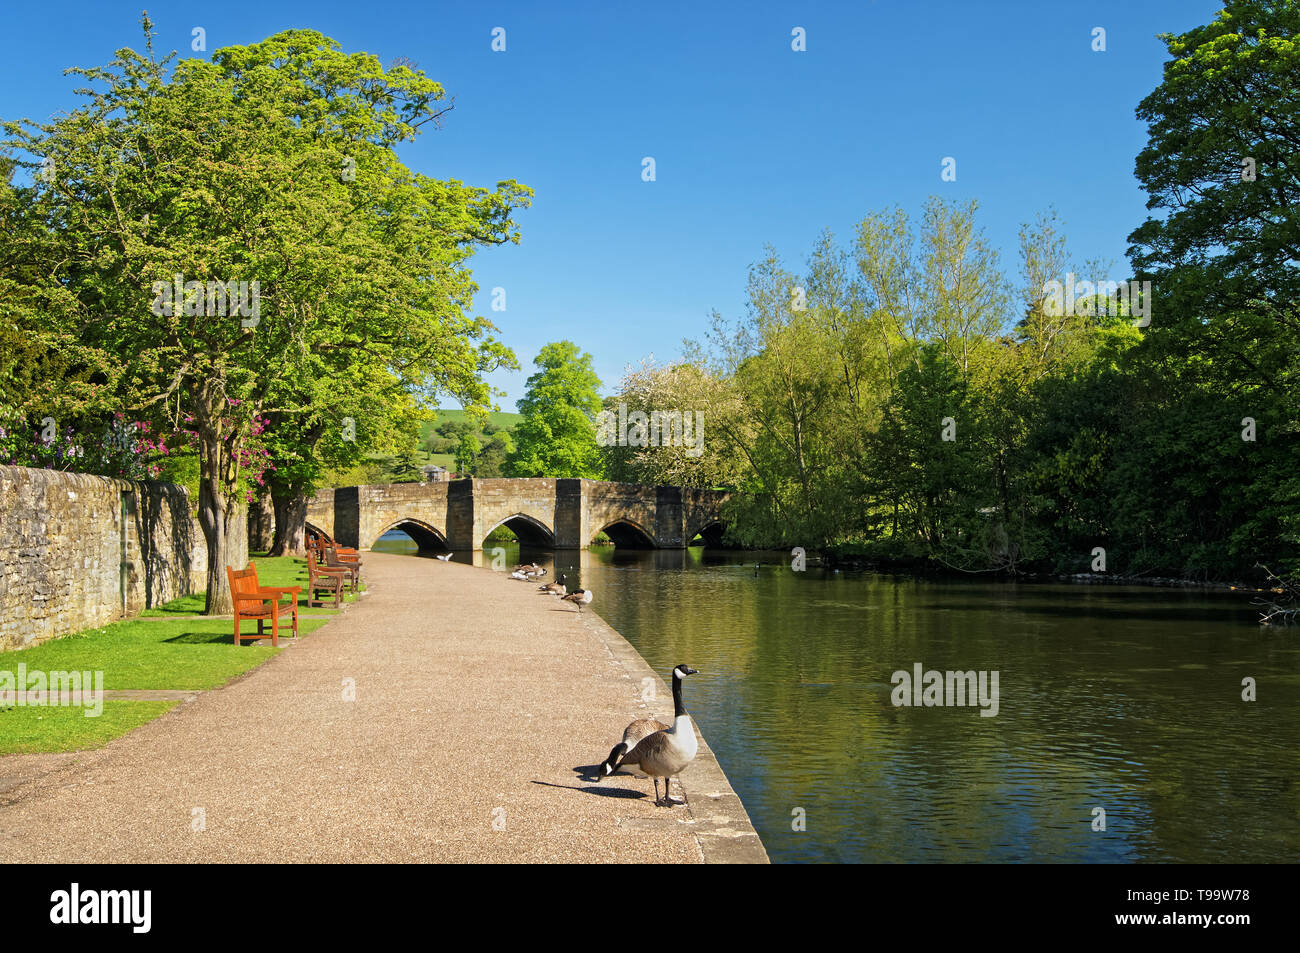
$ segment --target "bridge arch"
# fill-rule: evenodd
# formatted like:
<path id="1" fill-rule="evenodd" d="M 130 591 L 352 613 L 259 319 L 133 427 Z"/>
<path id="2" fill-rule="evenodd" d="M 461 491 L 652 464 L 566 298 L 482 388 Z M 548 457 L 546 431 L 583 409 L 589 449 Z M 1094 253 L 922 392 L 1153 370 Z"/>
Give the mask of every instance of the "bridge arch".
<path id="1" fill-rule="evenodd" d="M 701 537 L 705 547 L 712 548 L 718 548 L 724 545 L 725 524 L 719 519 L 714 519 L 706 522 L 694 530 L 689 530 L 684 540 L 689 547 L 697 536 Z"/>
<path id="2" fill-rule="evenodd" d="M 612 541 L 617 548 L 632 548 L 636 549 L 657 548 L 654 536 L 636 521 L 620 516 L 595 532 L 604 532 Z"/>
<path id="3" fill-rule="evenodd" d="M 555 549 L 555 536 L 551 527 L 535 517 L 522 513 L 516 513 L 496 522 L 483 533 L 484 540 L 497 528 L 504 525 L 514 532 L 522 547 L 542 549 Z"/>
<path id="4" fill-rule="evenodd" d="M 433 526 L 419 519 L 404 517 L 393 522 L 384 528 L 376 535 L 371 547 L 386 533 L 395 530 L 400 530 L 410 537 L 417 545 L 420 552 L 450 552 L 445 536 Z"/>
<path id="5" fill-rule="evenodd" d="M 330 533 L 315 525 L 308 520 L 305 524 L 305 534 L 318 536 L 332 542 L 333 538 Z"/>
<path id="6" fill-rule="evenodd" d="M 473 478 L 426 484 L 382 484 L 321 489 L 309 502 L 307 515 L 311 528 L 348 546 L 365 548 L 386 531 L 399 527 L 426 550 L 478 551 L 491 529 L 508 525 L 525 545 L 546 548 L 583 549 L 603 527 L 622 545 L 661 548 L 684 548 L 702 529 L 711 540 L 715 538 L 729 491 L 673 486 L 650 486 L 574 478 L 541 478 Z"/>

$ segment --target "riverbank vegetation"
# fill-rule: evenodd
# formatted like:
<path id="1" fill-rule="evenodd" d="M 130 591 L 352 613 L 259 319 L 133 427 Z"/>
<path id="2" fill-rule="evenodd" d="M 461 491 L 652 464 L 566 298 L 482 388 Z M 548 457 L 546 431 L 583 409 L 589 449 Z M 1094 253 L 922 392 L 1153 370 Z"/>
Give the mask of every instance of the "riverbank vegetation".
<path id="1" fill-rule="evenodd" d="M 978 205 L 932 197 L 922 208 L 868 210 L 849 235 L 822 234 L 799 265 L 764 250 L 748 274 L 746 314 L 713 319 L 677 362 L 629 368 L 616 393 L 602 402 L 591 355 L 566 339 L 542 347 L 513 428 L 489 430 L 487 373 L 518 364 L 486 318 L 472 316 L 474 251 L 520 238 L 514 217 L 533 193 L 512 179 L 485 189 L 410 171 L 395 150 L 443 121 L 451 105 L 444 87 L 403 61 L 387 67 L 312 30 L 291 30 L 199 60 L 154 56 L 152 23 L 144 17 L 145 51 L 122 50 L 107 67 L 74 70 L 90 84 L 78 107 L 44 122 L 4 121 L 0 162 L 0 460 L 170 481 L 193 486 L 209 558 L 206 611 L 229 611 L 224 569 L 251 500 L 275 536 L 254 541 L 280 556 L 301 553 L 308 497 L 321 485 L 417 479 L 432 453 L 471 476 L 576 477 L 735 489 L 727 514 L 728 540 L 740 546 L 781 546 L 968 572 L 1081 571 L 1258 580 L 1260 562 L 1286 577 L 1300 572 L 1300 331 L 1299 8 L 1295 3 L 1235 0 L 1211 23 L 1165 40 L 1170 55 L 1161 84 L 1137 107 L 1150 135 L 1135 164 L 1151 217 L 1128 224 L 1128 264 L 1074 260 L 1063 223 L 1049 208 L 1022 227 L 1015 261 L 1003 261 L 984 236 Z M 692 442 L 636 428 L 639 412 L 693 422 Z M 474 421 L 433 421 L 436 395 L 457 397 Z M 619 440 L 600 439 L 595 420 L 603 409 L 619 419 Z"/>
<path id="2" fill-rule="evenodd" d="M 1238 1 L 1209 25 L 1165 40 L 1171 55 L 1163 82 L 1138 108 L 1151 133 L 1136 167 L 1153 215 L 1130 234 L 1130 266 L 1117 275 L 1112 264 L 1071 260 L 1063 225 L 1050 210 L 1021 229 L 1018 262 L 1007 270 L 982 235 L 976 206 L 932 198 L 918 214 L 888 208 L 867 214 L 846 241 L 824 233 L 796 271 L 769 249 L 749 273 L 747 314 L 731 321 L 715 314 L 709 331 L 677 365 L 630 370 L 614 400 L 635 409 L 700 409 L 706 420 L 705 454 L 697 461 L 670 447 L 608 448 L 607 469 L 617 479 L 733 487 L 728 533 L 733 543 L 850 552 L 870 560 L 980 572 L 1097 571 L 1219 579 L 1260 578 L 1260 561 L 1290 575 L 1300 570 L 1300 225 L 1295 143 L 1299 141 L 1300 7 Z M 1127 291 L 1150 281 L 1149 295 L 1117 294 L 1111 280 Z"/>

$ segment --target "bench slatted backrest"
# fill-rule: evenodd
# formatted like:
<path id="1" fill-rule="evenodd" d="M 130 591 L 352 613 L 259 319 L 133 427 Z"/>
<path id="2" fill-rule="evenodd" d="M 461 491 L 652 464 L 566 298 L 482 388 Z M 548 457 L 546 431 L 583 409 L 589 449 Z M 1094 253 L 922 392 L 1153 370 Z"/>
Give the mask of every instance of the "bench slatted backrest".
<path id="1" fill-rule="evenodd" d="M 259 587 L 255 567 L 250 564 L 249 568 L 242 570 L 234 570 L 228 567 L 228 574 L 232 596 L 237 608 L 241 602 L 248 604 L 254 597 L 260 602 L 263 598 L 258 596 Z"/>

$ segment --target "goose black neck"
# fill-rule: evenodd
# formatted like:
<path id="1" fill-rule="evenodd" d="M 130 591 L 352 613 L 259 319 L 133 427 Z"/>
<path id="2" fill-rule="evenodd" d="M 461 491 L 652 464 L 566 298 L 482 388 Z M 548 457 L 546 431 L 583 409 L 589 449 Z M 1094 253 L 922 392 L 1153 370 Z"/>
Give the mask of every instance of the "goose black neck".
<path id="1" fill-rule="evenodd" d="M 675 709 L 674 718 L 688 714 L 682 700 L 682 679 L 674 669 L 673 678 L 673 696 Z"/>

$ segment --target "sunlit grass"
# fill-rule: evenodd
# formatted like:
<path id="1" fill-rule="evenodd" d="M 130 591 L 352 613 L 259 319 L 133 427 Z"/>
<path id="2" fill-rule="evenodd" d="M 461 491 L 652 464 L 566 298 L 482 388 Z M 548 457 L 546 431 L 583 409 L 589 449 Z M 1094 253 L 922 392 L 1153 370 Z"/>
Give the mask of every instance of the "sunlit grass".
<path id="1" fill-rule="evenodd" d="M 87 717 L 82 707 L 18 707 L 0 708 L 0 755 L 27 753 L 45 753 L 84 750 L 102 747 L 110 741 L 160 716 L 176 705 L 177 701 L 110 700 L 104 702 L 102 711 L 97 717 Z"/>
<path id="2" fill-rule="evenodd" d="M 269 557 L 253 553 L 249 562 L 256 566 L 259 585 L 271 587 L 287 587 L 298 586 L 302 588 L 298 601 L 299 613 L 332 614 L 338 611 L 331 608 L 309 607 L 307 600 L 308 573 L 305 560 L 294 557 Z M 167 604 L 144 611 L 141 617 L 164 617 L 174 615 L 201 615 L 205 607 L 206 592 L 199 592 L 172 601 Z M 356 594 L 346 593 L 344 602 L 355 602 Z M 361 590 L 365 589 L 364 577 L 361 582 Z"/>
<path id="3" fill-rule="evenodd" d="M 284 648 L 267 645 L 234 645 L 232 620 L 176 618 L 203 613 L 205 593 L 197 593 L 156 608 L 136 618 L 78 632 L 33 647 L 0 654 L 0 670 L 16 674 L 20 664 L 29 672 L 103 672 L 103 690 L 170 690 L 197 691 L 215 689 L 266 661 Z M 87 718 L 82 707 L 16 706 L 0 710 L 0 753 L 70 751 L 98 747 L 171 709 L 175 701 L 106 700 L 100 716 Z M 339 610 L 310 608 L 306 605 L 306 568 L 304 559 L 257 557 L 258 582 L 265 586 L 303 586 L 298 612 L 333 616 Z M 326 624 L 329 619 L 300 619 L 299 632 L 303 636 Z M 292 614 L 285 608 L 280 620 L 280 636 L 292 637 Z M 244 622 L 243 632 L 256 631 L 256 622 Z"/>

